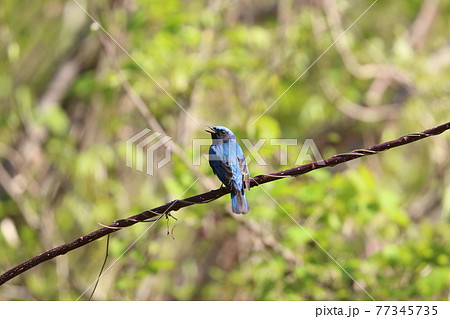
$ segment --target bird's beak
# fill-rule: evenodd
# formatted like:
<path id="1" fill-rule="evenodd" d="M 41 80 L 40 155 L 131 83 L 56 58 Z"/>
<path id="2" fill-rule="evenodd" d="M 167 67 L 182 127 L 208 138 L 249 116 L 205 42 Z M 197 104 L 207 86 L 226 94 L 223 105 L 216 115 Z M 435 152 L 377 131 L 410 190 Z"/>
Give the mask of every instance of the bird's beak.
<path id="1" fill-rule="evenodd" d="M 217 132 L 213 127 L 209 126 L 206 126 L 210 129 L 208 130 L 204 130 L 209 133 L 214 134 Z"/>

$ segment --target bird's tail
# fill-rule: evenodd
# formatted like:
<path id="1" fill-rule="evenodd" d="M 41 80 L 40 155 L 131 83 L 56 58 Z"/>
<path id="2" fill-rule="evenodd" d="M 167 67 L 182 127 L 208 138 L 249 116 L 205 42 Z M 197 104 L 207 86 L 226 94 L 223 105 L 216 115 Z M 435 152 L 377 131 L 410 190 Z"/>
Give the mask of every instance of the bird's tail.
<path id="1" fill-rule="evenodd" d="M 250 211 L 249 206 L 244 193 L 244 189 L 235 192 L 231 192 L 231 202 L 232 212 L 236 214 L 246 214 Z"/>

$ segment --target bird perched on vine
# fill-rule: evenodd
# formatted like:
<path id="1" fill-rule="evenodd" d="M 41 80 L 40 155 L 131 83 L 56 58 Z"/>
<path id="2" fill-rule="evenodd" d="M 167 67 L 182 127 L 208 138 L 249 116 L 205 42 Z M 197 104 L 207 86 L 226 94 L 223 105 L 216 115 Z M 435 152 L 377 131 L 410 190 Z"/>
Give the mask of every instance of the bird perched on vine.
<path id="1" fill-rule="evenodd" d="M 209 163 L 214 173 L 225 186 L 231 186 L 231 204 L 232 212 L 238 214 L 247 214 L 249 211 L 249 206 L 246 199 L 244 189 L 250 190 L 250 179 L 246 161 L 242 150 L 236 140 L 234 133 L 226 127 L 220 126 L 212 127 L 208 126 L 209 130 L 205 130 L 212 135 L 212 144 L 209 150 Z"/>

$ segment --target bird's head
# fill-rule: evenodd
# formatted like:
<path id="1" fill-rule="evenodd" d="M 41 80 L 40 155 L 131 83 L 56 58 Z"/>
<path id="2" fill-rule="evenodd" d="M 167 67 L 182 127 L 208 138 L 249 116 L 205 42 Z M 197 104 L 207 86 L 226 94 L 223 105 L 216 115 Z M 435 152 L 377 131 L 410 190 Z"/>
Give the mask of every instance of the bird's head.
<path id="1" fill-rule="evenodd" d="M 216 126 L 214 127 L 208 126 L 209 130 L 206 130 L 206 132 L 210 133 L 213 140 L 213 144 L 218 144 L 231 140 L 236 140 L 236 138 L 233 132 L 227 128 L 223 126 Z"/>

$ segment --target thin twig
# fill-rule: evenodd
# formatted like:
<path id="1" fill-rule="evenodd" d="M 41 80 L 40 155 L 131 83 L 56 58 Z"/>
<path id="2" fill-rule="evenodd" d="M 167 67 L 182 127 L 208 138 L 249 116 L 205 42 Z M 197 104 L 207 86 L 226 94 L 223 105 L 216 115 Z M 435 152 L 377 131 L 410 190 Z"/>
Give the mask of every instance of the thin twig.
<path id="1" fill-rule="evenodd" d="M 101 269 L 98 276 L 94 287 L 89 298 L 89 301 L 91 301 L 94 294 L 98 285 L 100 279 L 105 266 L 109 255 L 109 248 L 110 238 L 110 234 L 108 234 L 107 237 L 106 242 L 107 240 L 106 247 L 106 251 L 104 261 L 102 265 Z"/>
<path id="2" fill-rule="evenodd" d="M 0 275 L 0 285 L 43 262 L 64 254 L 70 251 L 83 246 L 97 239 L 124 228 L 145 220 L 166 214 L 172 211 L 177 211 L 181 208 L 214 200 L 230 193 L 230 187 L 223 187 L 221 188 L 180 200 L 176 200 L 125 219 L 118 220 L 107 226 L 99 229 L 89 234 L 80 237 L 69 243 L 57 247 L 42 253 L 16 266 Z M 318 168 L 329 167 L 349 161 L 363 156 L 372 155 L 389 149 L 414 142 L 424 138 L 440 134 L 450 129 L 450 122 L 437 126 L 419 133 L 413 133 L 405 135 L 397 139 L 347 153 L 336 155 L 332 157 L 321 161 L 295 167 L 275 173 L 260 175 L 252 178 L 250 182 L 250 187 L 255 187 L 261 184 L 288 177 L 292 177 L 302 175 Z"/>

